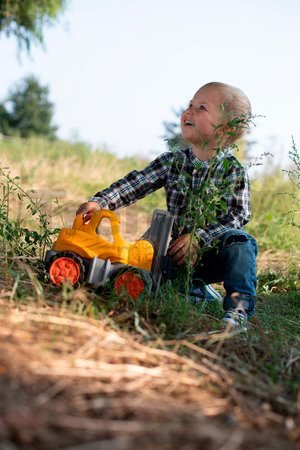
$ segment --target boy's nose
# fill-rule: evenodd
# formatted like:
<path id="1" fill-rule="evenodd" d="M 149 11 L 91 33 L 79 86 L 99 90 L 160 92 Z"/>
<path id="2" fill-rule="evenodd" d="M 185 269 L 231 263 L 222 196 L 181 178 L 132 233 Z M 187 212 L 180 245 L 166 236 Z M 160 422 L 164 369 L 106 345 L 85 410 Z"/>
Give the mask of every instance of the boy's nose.
<path id="1" fill-rule="evenodd" d="M 187 111 L 186 116 L 185 114 L 185 119 L 190 120 L 192 120 L 193 116 L 193 115 L 192 111 Z"/>
<path id="2" fill-rule="evenodd" d="M 191 106 L 187 108 L 184 112 L 185 117 L 186 117 L 188 118 L 193 116 L 193 111 Z"/>

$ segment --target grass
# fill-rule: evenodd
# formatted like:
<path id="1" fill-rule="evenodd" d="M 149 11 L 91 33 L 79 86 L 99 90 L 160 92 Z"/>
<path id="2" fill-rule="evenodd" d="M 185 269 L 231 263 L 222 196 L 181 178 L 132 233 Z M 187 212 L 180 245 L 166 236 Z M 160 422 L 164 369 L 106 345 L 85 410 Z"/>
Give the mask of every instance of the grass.
<path id="1" fill-rule="evenodd" d="M 34 139 L 24 140 L 15 138 L 8 140 L 0 141 L 0 156 L 1 166 L 9 166 L 13 174 L 20 176 L 22 185 L 30 189 L 34 188 L 47 202 L 58 200 L 60 207 L 54 205 L 53 210 L 54 215 L 59 211 L 60 215 L 71 218 L 78 205 L 95 193 L 108 185 L 134 168 L 141 170 L 148 162 L 137 158 L 119 158 L 105 149 L 92 150 L 86 143 L 70 143 L 62 141 L 50 142 L 40 139 Z M 257 238 L 262 251 L 268 249 L 292 251 L 300 247 L 300 234 L 296 227 L 282 225 L 288 212 L 293 208 L 293 199 L 285 193 L 296 192 L 296 187 L 291 184 L 283 172 L 275 172 L 264 176 L 252 181 L 252 220 L 245 230 Z M 163 188 L 138 202 L 137 206 L 138 210 L 149 215 L 157 207 L 162 208 L 166 207 Z"/>
<path id="2" fill-rule="evenodd" d="M 263 293 L 260 285 L 257 306 L 257 315 L 250 322 L 247 337 L 241 336 L 232 337 L 220 334 L 209 334 L 213 330 L 220 330 L 223 311 L 220 303 L 216 302 L 202 303 L 194 305 L 186 301 L 170 285 L 163 286 L 158 297 L 154 299 L 145 295 L 137 301 L 125 300 L 121 301 L 113 295 L 103 295 L 84 288 L 75 290 L 71 287 L 54 288 L 44 279 L 42 268 L 33 261 L 30 266 L 14 261 L 8 265 L 2 264 L 1 275 L 1 287 L 10 292 L 10 302 L 16 306 L 37 305 L 52 309 L 62 318 L 66 312 L 107 322 L 116 330 L 122 330 L 153 346 L 162 345 L 173 350 L 176 342 L 187 341 L 220 356 L 223 364 L 234 376 L 238 385 L 246 386 L 252 396 L 259 398 L 263 395 L 269 400 L 275 412 L 285 415 L 295 414 L 299 381 L 298 377 L 300 368 L 300 295 L 287 278 L 284 288 L 285 292 L 275 293 Z M 192 353 L 184 347 L 179 347 L 176 351 L 179 355 L 191 357 Z M 253 376 L 257 384 L 248 386 Z M 266 274 L 262 283 L 266 284 Z M 263 384 L 264 394 L 260 391 Z"/>
<path id="3" fill-rule="evenodd" d="M 119 158 L 105 149 L 93 149 L 85 143 L 71 143 L 63 141 L 50 142 L 45 140 L 36 138 L 26 139 L 10 138 L 0 142 L 1 163 L 7 165 L 12 169 L 13 173 L 20 176 L 24 184 L 41 188 L 65 190 L 66 198 L 85 198 L 94 194 L 96 190 L 104 188 L 114 180 L 130 171 L 133 167 L 142 168 L 147 162 L 133 157 Z"/>
<path id="4" fill-rule="evenodd" d="M 285 388 L 285 392 L 289 394 L 295 398 L 299 387 L 300 355 L 300 330 L 299 326 L 300 316 L 300 296 L 298 290 L 292 290 L 286 293 L 263 295 L 259 297 L 257 313 L 264 335 L 265 342 L 268 343 L 270 357 L 257 362 L 262 371 L 268 375 L 274 383 L 282 384 Z"/>
<path id="5" fill-rule="evenodd" d="M 257 316 L 251 320 L 247 337 L 216 334 L 210 334 L 210 330 L 219 330 L 223 311 L 219 302 L 194 305 L 183 300 L 181 295 L 170 285 L 163 286 L 156 300 L 143 295 L 138 301 L 120 301 L 113 295 L 93 292 L 83 287 L 76 290 L 66 285 L 59 289 L 50 286 L 45 278 L 42 265 L 36 260 L 27 260 L 26 264 L 7 252 L 4 245 L 1 252 L 0 279 L 0 290 L 7 293 L 6 301 L 16 307 L 38 305 L 46 309 L 51 308 L 60 316 L 70 312 L 88 318 L 93 317 L 112 329 L 124 331 L 150 346 L 165 347 L 196 362 L 204 356 L 195 351 L 194 345 L 221 358 L 223 367 L 234 375 L 235 384 L 243 395 L 251 397 L 257 403 L 268 402 L 274 412 L 287 416 L 296 415 L 296 405 L 298 390 L 300 366 L 300 283 L 298 266 L 290 267 L 288 271 L 269 270 L 259 273 Z M 147 162 L 130 158 L 120 159 L 106 151 L 93 151 L 84 144 L 69 144 L 65 142 L 48 143 L 41 140 L 24 141 L 15 139 L 0 142 L 1 163 L 12 168 L 12 174 L 21 175 L 21 183 L 26 188 L 51 189 L 64 191 L 63 203 L 76 205 L 100 188 L 105 186 L 134 167 L 141 168 Z M 276 173 L 253 181 L 253 210 L 254 220 L 246 227 L 259 241 L 261 250 L 272 249 L 276 251 L 292 252 L 299 248 L 300 240 L 299 228 L 280 225 L 280 221 L 293 206 L 291 198 L 280 193 L 293 190 L 283 174 Z M 147 214 L 157 207 L 164 207 L 163 193 L 159 191 L 138 204 L 139 211 Z M 9 220 L 22 220 L 22 210 L 13 191 L 10 200 Z M 32 221 L 32 217 L 25 216 L 24 223 Z M 180 342 L 188 342 L 190 346 L 181 346 Z M 61 209 L 61 214 L 65 215 L 65 210 Z"/>
<path id="6" fill-rule="evenodd" d="M 294 264 L 290 266 L 288 271 L 269 270 L 265 271 L 261 271 L 258 275 L 258 294 L 266 294 L 275 293 L 284 294 L 291 291 L 299 291 L 300 287 L 300 275 L 299 268 Z"/>
<path id="7" fill-rule="evenodd" d="M 245 229 L 257 239 L 261 250 L 263 251 L 268 249 L 293 251 L 298 249 L 300 245 L 300 234 L 297 228 L 283 224 L 289 211 L 293 209 L 294 205 L 293 199 L 287 193 L 296 193 L 296 187 L 291 184 L 283 172 L 276 171 L 267 175 L 252 181 L 252 214 L 253 218 Z M 300 224 L 299 212 L 297 217 Z"/>

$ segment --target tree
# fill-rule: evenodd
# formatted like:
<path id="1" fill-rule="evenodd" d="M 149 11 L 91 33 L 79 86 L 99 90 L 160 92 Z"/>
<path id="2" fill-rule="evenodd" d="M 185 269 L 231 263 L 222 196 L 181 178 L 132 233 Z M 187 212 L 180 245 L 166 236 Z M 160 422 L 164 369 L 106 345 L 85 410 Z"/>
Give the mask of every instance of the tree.
<path id="1" fill-rule="evenodd" d="M 0 104 L 0 133 L 7 135 L 9 134 L 10 127 L 9 122 L 9 115 L 4 105 L 2 104 Z"/>
<path id="2" fill-rule="evenodd" d="M 0 107 L 0 133 L 10 136 L 16 135 L 25 138 L 32 136 L 44 136 L 50 139 L 54 139 L 57 128 L 51 124 L 53 113 L 53 104 L 48 100 L 49 90 L 47 86 L 41 86 L 35 77 L 31 76 L 25 79 L 11 91 L 6 101 Z"/>
<path id="3" fill-rule="evenodd" d="M 164 121 L 163 124 L 165 131 L 164 135 L 162 136 L 165 141 L 166 141 L 168 149 L 175 149 L 182 146 L 187 145 L 189 145 L 184 142 L 181 132 L 180 125 L 180 118 L 184 108 L 180 108 L 178 111 L 174 109 L 172 111 L 176 117 L 175 121 L 170 122 Z"/>
<path id="4" fill-rule="evenodd" d="M 15 35 L 20 49 L 25 45 L 29 53 L 31 42 L 43 44 L 43 30 L 44 26 L 53 24 L 57 19 L 60 13 L 64 11 L 67 0 L 0 0 L 0 33 L 5 32 L 7 36 Z"/>

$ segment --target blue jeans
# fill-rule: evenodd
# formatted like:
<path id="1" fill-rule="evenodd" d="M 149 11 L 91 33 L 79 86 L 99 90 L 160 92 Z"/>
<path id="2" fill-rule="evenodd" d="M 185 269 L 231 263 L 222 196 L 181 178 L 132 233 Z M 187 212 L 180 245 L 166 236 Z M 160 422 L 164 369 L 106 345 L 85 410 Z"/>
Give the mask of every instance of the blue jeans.
<path id="1" fill-rule="evenodd" d="M 192 276 L 192 289 L 197 288 L 197 284 L 201 285 L 201 281 L 207 284 L 223 282 L 226 293 L 223 303 L 224 309 L 235 308 L 239 305 L 243 306 L 249 316 L 253 315 L 255 311 L 256 277 L 256 266 L 257 244 L 255 239 L 242 230 L 236 229 L 231 229 L 222 236 L 219 240 L 217 246 L 205 252 L 199 261 L 195 264 Z M 170 279 L 177 279 L 179 267 L 172 264 L 170 272 Z"/>

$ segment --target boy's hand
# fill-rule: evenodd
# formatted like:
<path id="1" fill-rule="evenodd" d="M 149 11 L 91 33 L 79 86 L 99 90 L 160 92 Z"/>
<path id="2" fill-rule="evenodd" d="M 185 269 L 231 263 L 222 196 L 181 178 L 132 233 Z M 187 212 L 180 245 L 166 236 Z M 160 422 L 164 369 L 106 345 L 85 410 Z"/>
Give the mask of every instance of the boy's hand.
<path id="1" fill-rule="evenodd" d="M 191 232 L 187 234 L 183 235 L 176 239 L 171 246 L 169 250 L 169 254 L 171 255 L 173 261 L 179 265 L 183 264 L 186 260 L 187 262 L 190 258 L 190 263 L 192 266 L 196 263 L 198 256 L 198 249 L 199 247 L 195 244 L 191 242 L 192 237 Z M 188 254 L 190 249 L 190 255 Z"/>
<path id="2" fill-rule="evenodd" d="M 85 222 L 89 221 L 94 212 L 101 209 L 99 203 L 92 201 L 90 202 L 86 202 L 80 205 L 76 212 L 76 215 L 82 214 L 83 216 L 84 222 Z"/>

